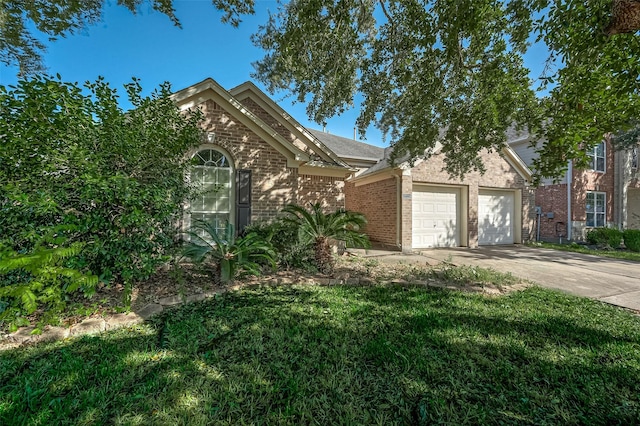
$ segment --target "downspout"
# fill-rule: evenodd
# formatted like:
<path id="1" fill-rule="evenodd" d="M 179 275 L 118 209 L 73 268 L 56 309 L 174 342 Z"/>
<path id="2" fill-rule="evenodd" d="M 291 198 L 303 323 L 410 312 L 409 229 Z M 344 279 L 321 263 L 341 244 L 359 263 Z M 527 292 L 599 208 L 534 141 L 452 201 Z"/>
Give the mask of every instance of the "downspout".
<path id="1" fill-rule="evenodd" d="M 572 222 L 571 199 L 572 193 L 571 189 L 572 181 L 572 162 L 573 161 L 569 160 L 568 165 L 567 176 L 566 181 L 567 179 L 567 240 L 570 241 L 572 240 Z"/>
<path id="2" fill-rule="evenodd" d="M 401 239 L 402 231 L 401 227 L 402 223 L 402 176 L 394 175 L 396 180 L 397 188 L 396 192 L 397 196 L 396 204 L 397 202 L 396 215 L 396 246 L 402 250 L 402 241 Z"/>

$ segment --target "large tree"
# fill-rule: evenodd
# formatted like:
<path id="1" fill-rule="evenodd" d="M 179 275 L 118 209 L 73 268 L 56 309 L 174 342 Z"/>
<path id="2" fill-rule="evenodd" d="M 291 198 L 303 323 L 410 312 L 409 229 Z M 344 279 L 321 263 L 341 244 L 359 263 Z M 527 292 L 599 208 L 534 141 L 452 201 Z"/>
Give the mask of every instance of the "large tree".
<path id="1" fill-rule="evenodd" d="M 290 90 L 299 101 L 308 102 L 308 114 L 319 123 L 353 105 L 356 94 L 361 94 L 363 101 L 358 124 L 362 133 L 371 121 L 392 138 L 397 156 L 419 157 L 439 139 L 451 174 L 461 175 L 473 169 L 483 169 L 478 153 L 483 149 L 498 150 L 505 144 L 505 131 L 511 126 L 526 128 L 545 140 L 536 168 L 542 176 L 556 176 L 564 170 L 569 159 L 576 159 L 579 165 L 586 165 L 585 149 L 601 141 L 605 133 L 628 129 L 639 115 L 640 39 L 633 33 L 638 26 L 624 17 L 634 18 L 636 0 L 615 0 L 614 12 L 628 13 L 620 19 L 611 19 L 612 0 L 577 1 L 569 0 L 291 0 L 269 19 L 253 40 L 268 52 L 256 65 L 255 76 L 267 84 L 270 90 Z M 543 52 L 544 57 L 527 57 L 528 61 L 539 61 L 545 65 L 542 76 L 532 80 L 524 57 L 533 45 Z"/>
<path id="2" fill-rule="evenodd" d="M 372 121 L 392 139 L 395 155 L 418 157 L 441 139 L 449 173 L 456 175 L 483 168 L 478 154 L 482 149 L 499 150 L 505 144 L 505 130 L 514 125 L 528 130 L 545 141 L 536 167 L 541 176 L 558 176 L 571 158 L 586 166 L 586 149 L 598 143 L 607 132 L 619 133 L 634 127 L 639 113 L 640 39 L 635 35 L 640 17 L 640 0 L 439 0 L 290 0 L 281 4 L 253 40 L 266 51 L 265 57 L 256 63 L 255 77 L 264 82 L 271 91 L 290 90 L 300 102 L 308 102 L 308 114 L 318 123 L 353 106 L 356 99 L 363 99 L 358 124 L 362 133 Z M 0 3 L 0 60 L 6 63 L 19 62 L 24 74 L 38 70 L 42 63 L 40 53 L 44 46 L 29 32 L 27 22 L 52 38 L 64 36 L 100 19 L 104 0 L 10 0 Z M 224 12 L 222 21 L 237 25 L 242 14 L 253 13 L 254 0 L 211 0 L 215 8 Z M 150 4 L 179 25 L 171 0 L 117 0 L 134 13 L 142 3 Z M 545 65 L 542 74 L 532 80 L 524 58 L 533 46 L 542 57 L 527 56 L 528 63 L 537 60 Z"/>

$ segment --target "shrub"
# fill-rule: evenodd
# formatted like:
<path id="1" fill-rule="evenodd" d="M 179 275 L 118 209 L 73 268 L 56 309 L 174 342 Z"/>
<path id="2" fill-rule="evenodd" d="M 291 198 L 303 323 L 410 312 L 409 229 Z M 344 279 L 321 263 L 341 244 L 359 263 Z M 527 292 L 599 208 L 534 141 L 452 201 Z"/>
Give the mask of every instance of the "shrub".
<path id="1" fill-rule="evenodd" d="M 265 260 L 275 269 L 275 254 L 270 244 L 254 232 L 236 238 L 233 225 L 227 223 L 224 235 L 220 235 L 213 224 L 198 220 L 190 233 L 191 240 L 186 246 L 183 252 L 185 256 L 198 263 L 202 262 L 209 258 L 217 264 L 221 282 L 225 283 L 233 279 L 237 271 L 241 270 L 256 275 L 260 274 L 259 260 Z M 204 231 L 202 237 L 198 231 Z"/>
<path id="2" fill-rule="evenodd" d="M 306 245 L 302 244 L 298 241 L 298 226 L 292 223 L 279 219 L 271 222 L 257 222 L 246 227 L 244 233 L 255 233 L 271 243 L 276 254 L 276 261 L 280 267 L 288 269 L 295 268 L 308 270 L 315 269 L 314 260 L 314 253 L 312 248 Z"/>
<path id="3" fill-rule="evenodd" d="M 623 235 L 621 231 L 617 229 L 613 228 L 595 228 L 588 231 L 586 235 L 586 241 L 590 244 L 601 246 L 606 246 L 615 249 L 619 248 L 621 244 Z"/>
<path id="4" fill-rule="evenodd" d="M 31 80 L 22 80 L 9 89 L 0 86 L 0 220 L 0 237 L 15 252 L 31 252 L 38 237 L 59 224 L 74 225 L 75 232 L 69 235 L 69 243 L 82 242 L 82 250 L 66 260 L 69 266 L 83 270 L 87 268 L 107 282 L 116 278 L 128 284 L 146 278 L 173 252 L 177 219 L 182 212 L 182 204 L 191 192 L 184 178 L 188 162 L 184 155 L 189 149 L 200 144 L 201 132 L 197 125 L 201 115 L 183 115 L 169 97 L 171 88 L 165 84 L 148 97 L 141 97 L 141 87 L 136 79 L 125 87 L 134 109 L 125 113 L 119 106 L 117 92 L 101 79 L 94 83 L 86 83 L 84 89 L 49 77 L 38 77 Z"/>
<path id="5" fill-rule="evenodd" d="M 81 290 L 86 294 L 92 294 L 98 281 L 97 276 L 85 274 L 78 270 L 64 266 L 64 262 L 71 257 L 77 255 L 82 248 L 82 243 L 76 242 L 65 246 L 66 238 L 57 232 L 63 227 L 56 227 L 51 233 L 41 238 L 29 253 L 18 253 L 10 248 L 0 245 L 0 303 L 0 324 L 8 322 L 10 330 L 15 330 L 17 326 L 29 324 L 23 316 L 34 313 L 41 305 L 46 306 L 49 316 L 62 310 L 65 305 L 64 294 Z"/>
<path id="6" fill-rule="evenodd" d="M 360 246 L 369 247 L 370 243 L 368 238 L 361 230 L 367 222 L 363 214 L 347 211 L 340 209 L 332 213 L 324 213 L 320 204 L 311 204 L 309 211 L 298 205 L 291 204 L 286 206 L 282 211 L 286 214 L 284 220 L 295 225 L 298 230 L 298 240 L 305 246 L 313 247 L 315 264 L 322 273 L 329 274 L 333 272 L 335 261 L 332 255 L 330 241 L 333 240 L 344 241 L 347 246 Z"/>
<path id="7" fill-rule="evenodd" d="M 624 231 L 623 235 L 625 246 L 630 250 L 636 252 L 640 252 L 640 230 L 628 229 Z"/>

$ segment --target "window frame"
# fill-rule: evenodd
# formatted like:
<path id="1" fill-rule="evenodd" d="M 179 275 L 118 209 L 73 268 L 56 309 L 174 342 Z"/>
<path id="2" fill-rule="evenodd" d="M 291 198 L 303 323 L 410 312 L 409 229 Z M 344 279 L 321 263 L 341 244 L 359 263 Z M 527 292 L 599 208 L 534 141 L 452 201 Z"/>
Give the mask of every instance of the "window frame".
<path id="1" fill-rule="evenodd" d="M 606 158 L 607 152 L 606 145 L 605 141 L 601 141 L 588 152 L 587 153 L 591 160 L 590 169 L 591 170 L 598 173 L 606 173 L 607 166 L 606 165 Z M 602 158 L 602 170 L 598 170 L 598 159 Z M 598 148 L 602 145 L 602 154 L 600 157 L 598 154 Z"/>
<path id="2" fill-rule="evenodd" d="M 218 223 L 217 230 L 224 232 L 227 221 L 235 226 L 235 213 L 236 167 L 234 163 L 233 158 L 227 151 L 218 145 L 208 144 L 204 144 L 190 151 L 188 155 L 189 160 L 192 161 L 202 152 L 211 150 L 217 152 L 226 158 L 227 167 L 200 165 L 193 165 L 191 169 L 186 173 L 186 178 L 190 184 L 195 184 L 193 172 L 196 169 L 204 169 L 207 167 L 211 167 L 215 169 L 227 169 L 229 178 L 228 183 L 228 210 L 221 213 L 228 215 L 224 223 Z M 198 202 L 195 200 L 189 200 L 185 203 L 184 230 L 189 232 L 194 222 L 193 215 L 217 214 L 218 210 L 194 210 L 194 205 Z M 190 238 L 187 233 L 187 239 L 190 240 Z M 202 200 L 201 204 L 205 203 Z M 204 235 L 199 236 L 204 237 Z"/>
<path id="3" fill-rule="evenodd" d="M 603 227 L 607 226 L 607 193 L 600 191 L 587 191 L 585 199 L 585 223 L 586 227 L 591 228 Z M 589 212 L 589 197 L 591 194 L 593 197 L 593 208 Z M 598 212 L 598 198 L 601 198 L 602 202 L 602 212 Z M 589 215 L 593 215 L 592 222 L 591 226 L 589 223 Z M 599 216 L 603 217 L 601 223 L 597 220 Z"/>

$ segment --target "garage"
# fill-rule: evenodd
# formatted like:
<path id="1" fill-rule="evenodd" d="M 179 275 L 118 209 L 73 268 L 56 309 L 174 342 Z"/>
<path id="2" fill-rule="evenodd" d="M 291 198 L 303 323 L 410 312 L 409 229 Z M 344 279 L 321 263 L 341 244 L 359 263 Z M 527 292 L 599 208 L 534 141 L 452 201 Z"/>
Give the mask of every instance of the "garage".
<path id="1" fill-rule="evenodd" d="M 478 207 L 478 245 L 487 245 L 513 244 L 515 240 L 514 224 L 516 223 L 515 210 L 515 193 L 512 191 L 486 190 L 479 190 Z"/>
<path id="2" fill-rule="evenodd" d="M 412 248 L 451 247 L 460 246 L 460 231 L 459 227 L 460 219 L 460 188 L 429 186 L 424 186 L 414 185 L 412 195 Z"/>

